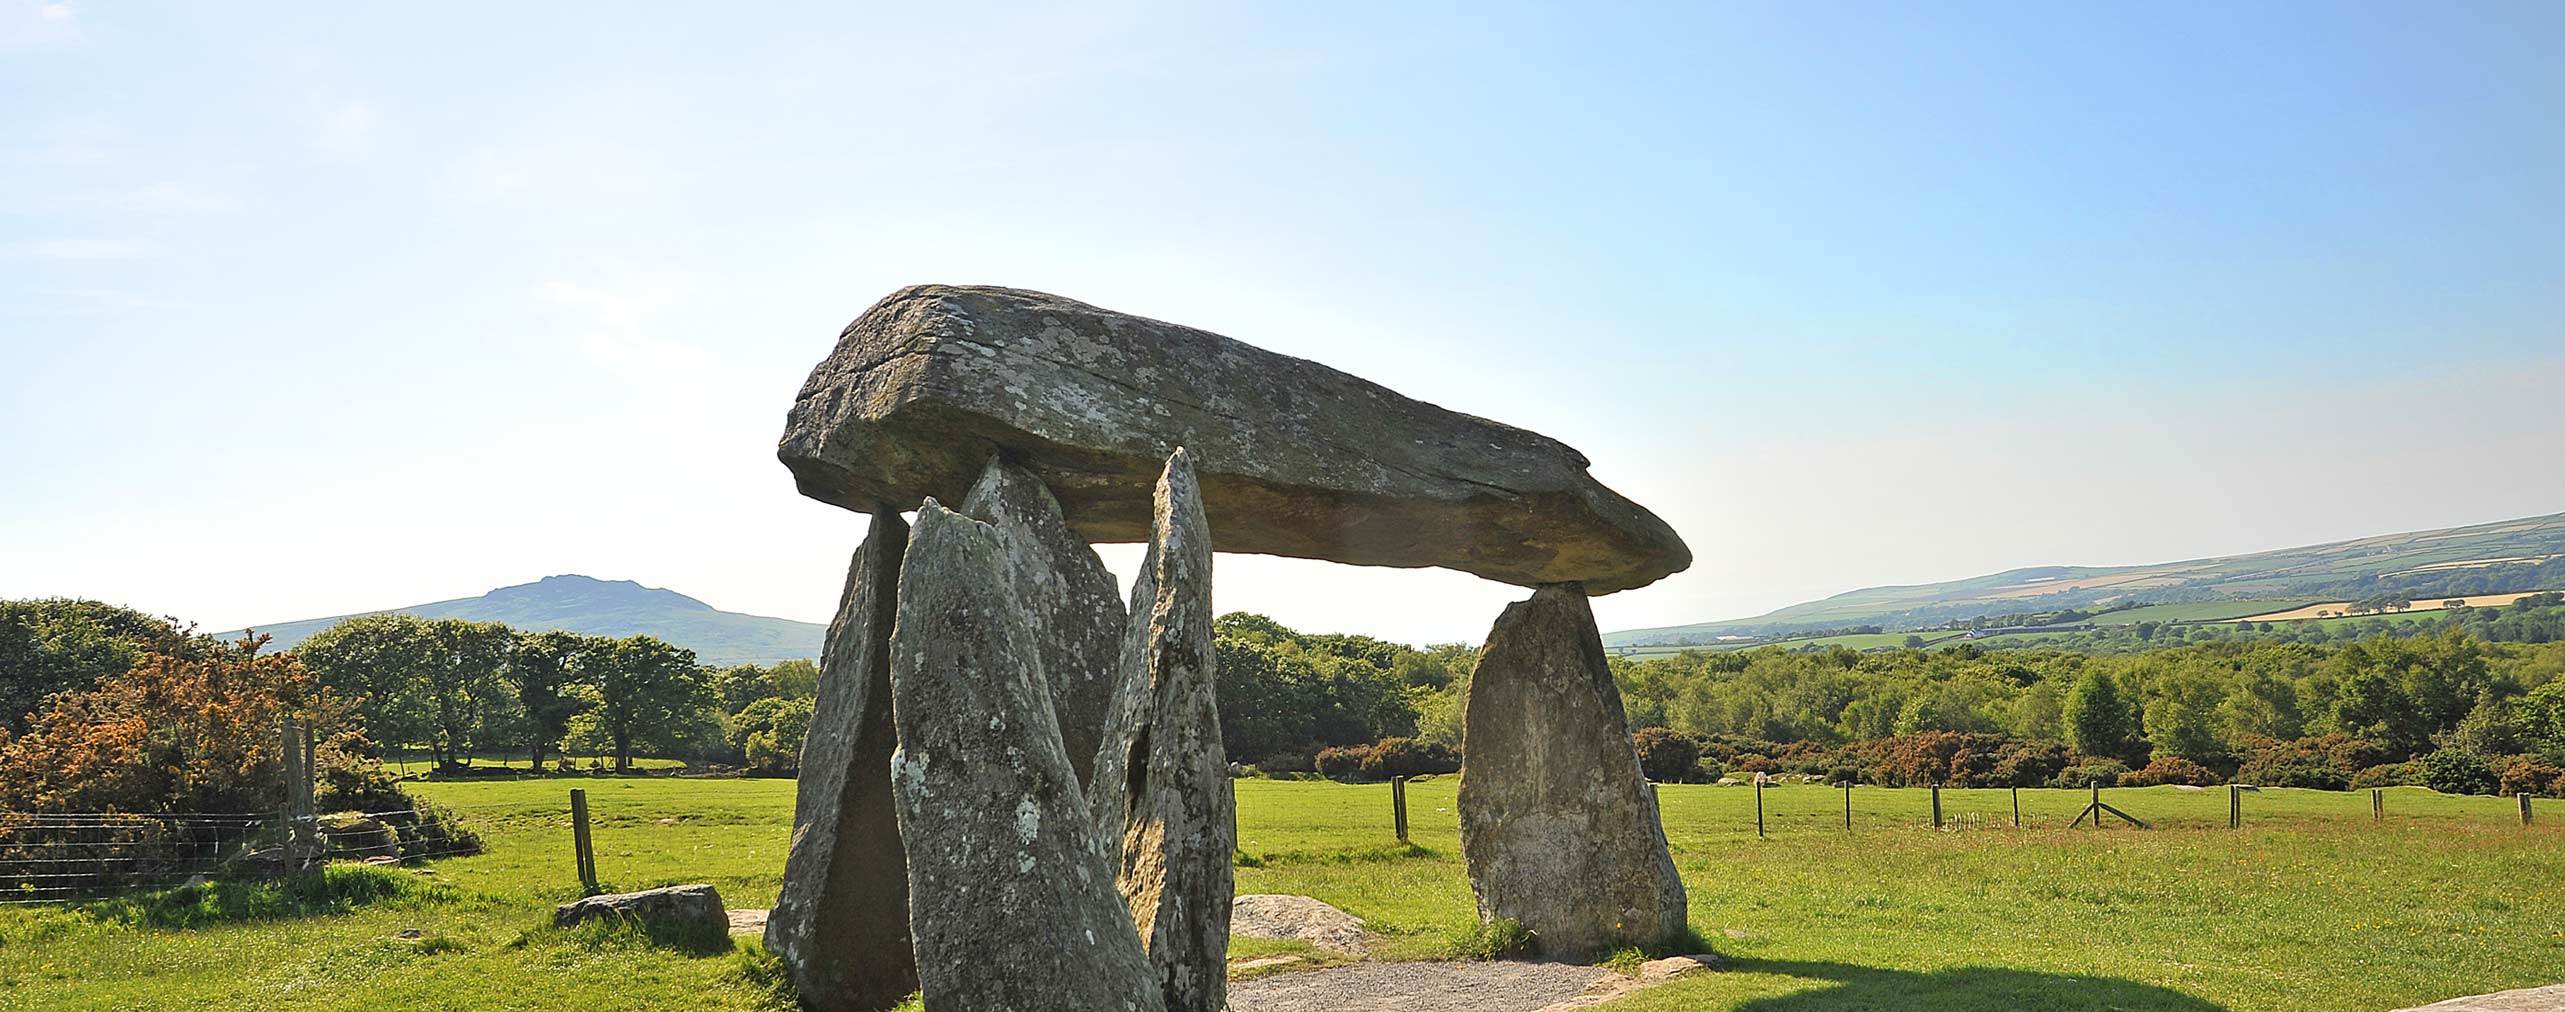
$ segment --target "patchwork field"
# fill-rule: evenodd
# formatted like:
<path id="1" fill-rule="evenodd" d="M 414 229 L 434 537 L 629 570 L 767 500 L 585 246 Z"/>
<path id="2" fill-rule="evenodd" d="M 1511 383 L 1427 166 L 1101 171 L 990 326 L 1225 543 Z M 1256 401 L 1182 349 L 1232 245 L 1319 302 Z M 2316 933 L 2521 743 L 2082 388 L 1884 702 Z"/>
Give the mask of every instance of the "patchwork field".
<path id="1" fill-rule="evenodd" d="M 1615 1009 L 1810 1012 L 1817 1010 L 2379 1010 L 2565 976 L 2565 809 L 2523 828 L 2512 801 L 2390 790 L 2385 821 L 2371 822 L 2366 794 L 2273 790 L 2245 796 L 2245 829 L 2227 830 L 2225 792 L 2159 788 L 2108 792 L 2106 799 L 2158 828 L 2065 829 L 2086 798 L 2074 791 L 2022 791 L 2024 828 L 2014 829 L 2007 791 L 1943 791 L 1950 829 L 1932 830 L 1925 790 L 1855 789 L 1852 832 L 1844 830 L 1844 793 L 1817 785 L 1773 788 L 1762 795 L 1769 837 L 1757 838 L 1753 789 L 1663 786 L 1666 829 L 1691 893 L 1693 921 L 1728 960 L 1728 969 L 1624 1000 Z M 734 907 L 768 906 L 776 890 L 793 798 L 789 780 L 596 779 L 427 784 L 421 792 L 453 806 L 488 839 L 488 853 L 390 873 L 351 869 L 332 877 L 342 895 L 260 904 L 246 887 L 186 892 L 145 903 L 0 908 L 0 1009 L 515 1009 L 519 1010 L 780 1009 L 771 960 L 753 945 L 710 955 L 661 948 L 632 933 L 549 929 L 549 906 L 573 896 L 566 789 L 590 790 L 601 874 L 617 889 L 709 880 Z M 1386 957 L 1448 956 L 1466 942 L 1475 912 L 1458 856 L 1453 777 L 1413 785 L 1414 846 L 1392 839 L 1387 787 L 1241 781 L 1239 890 L 1312 894 L 1369 919 Z"/>
<path id="2" fill-rule="evenodd" d="M 2276 622 L 2344 616 L 2353 603 L 2346 601 L 2333 601 L 2306 605 L 2299 607 L 2239 617 L 2231 620 L 2238 622 Z M 2548 591 L 2527 592 L 2419 600 L 2413 600 L 2410 608 L 2384 614 L 2391 616 L 2420 612 L 2444 610 L 2450 600 L 2464 601 L 2464 607 L 2496 607 L 2511 604 L 2523 598 Z"/>

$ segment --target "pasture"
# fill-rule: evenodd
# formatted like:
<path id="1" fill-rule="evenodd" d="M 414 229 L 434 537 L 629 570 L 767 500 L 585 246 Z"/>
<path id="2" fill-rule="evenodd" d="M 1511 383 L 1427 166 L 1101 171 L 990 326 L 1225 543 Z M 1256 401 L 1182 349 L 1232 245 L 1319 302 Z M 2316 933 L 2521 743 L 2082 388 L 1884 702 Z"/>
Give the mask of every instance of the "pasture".
<path id="1" fill-rule="evenodd" d="M 1859 787 L 1851 793 L 1854 829 L 1845 831 L 1843 791 L 1799 784 L 1763 792 L 1765 836 L 1757 837 L 1753 789 L 1669 784 L 1660 789 L 1670 843 L 1690 891 L 1693 923 L 1727 959 L 1727 969 L 1633 997 L 1612 1008 L 1805 1012 L 1821 1009 L 2115 1009 L 2160 1012 L 2397 1008 L 2451 995 L 2555 981 L 2565 964 L 2565 803 L 2523 828 L 2513 801 L 2391 789 L 2384 821 L 2372 821 L 2367 794 L 2271 790 L 2245 796 L 2245 829 L 2226 829 L 2226 791 L 2158 788 L 2107 791 L 2105 799 L 2157 828 L 2068 829 L 2083 792 L 2026 789 L 2020 830 L 2005 790 L 1943 791 L 1947 829 L 1931 829 L 1928 791 Z M 256 887 L 220 887 L 83 907 L 0 907 L 0 1009 L 772 1009 L 786 1007 L 759 948 L 708 954 L 658 948 L 636 933 L 548 928 L 550 905 L 573 897 L 566 790 L 590 790 L 600 874 L 617 890 L 707 880 L 736 908 L 773 902 L 793 805 L 790 780 L 566 779 L 421 784 L 420 794 L 453 807 L 487 840 L 488 853 L 404 870 L 343 869 L 324 896 L 259 900 Z M 1412 846 L 1393 839 L 1387 786 L 1241 780 L 1239 891 L 1311 894 L 1367 918 L 1387 959 L 1447 956 L 1469 944 L 1475 911 L 1458 853 L 1453 777 L 1411 785 Z"/>

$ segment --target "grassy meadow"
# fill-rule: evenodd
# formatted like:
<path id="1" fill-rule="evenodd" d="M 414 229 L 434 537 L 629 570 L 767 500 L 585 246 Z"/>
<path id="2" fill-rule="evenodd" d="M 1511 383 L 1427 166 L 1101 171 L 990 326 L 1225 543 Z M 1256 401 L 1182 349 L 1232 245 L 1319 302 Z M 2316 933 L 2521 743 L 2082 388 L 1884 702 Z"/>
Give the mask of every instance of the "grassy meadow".
<path id="1" fill-rule="evenodd" d="M 2525 829 L 2511 800 L 2389 790 L 2385 821 L 2372 821 L 2367 794 L 2274 790 L 2245 795 L 2245 830 L 2226 830 L 2227 793 L 2168 787 L 2106 791 L 2105 799 L 2157 828 L 2068 829 L 2082 792 L 2023 790 L 2024 828 L 2014 829 L 2008 791 L 1943 791 L 1947 829 L 1930 828 L 1928 792 L 1864 787 L 1852 791 L 1854 830 L 1844 830 L 1843 791 L 1792 785 L 1763 792 L 1767 836 L 1757 838 L 1753 789 L 1669 784 L 1660 790 L 1670 842 L 1691 894 L 1693 923 L 1727 959 L 1727 969 L 1625 999 L 1616 1009 L 1781 1012 L 1851 1009 L 2385 1010 L 2459 994 L 2565 980 L 2565 804 Z M 584 778 L 423 784 L 420 793 L 453 807 L 486 839 L 488 853 L 398 870 L 343 868 L 301 893 L 239 883 L 79 907 L 0 907 L 0 1009 L 774 1009 L 788 1007 L 756 945 L 718 953 L 661 947 L 632 932 L 548 928 L 550 906 L 573 897 L 566 790 L 589 789 L 601 877 L 616 890 L 709 880 L 735 908 L 773 902 L 793 805 L 791 781 Z M 1448 956 L 1470 945 L 1475 910 L 1458 855 L 1453 777 L 1411 785 L 1412 846 L 1393 839 L 1387 786 L 1240 781 L 1239 891 L 1311 894 L 1367 918 L 1387 959 Z M 1290 948 L 1242 943 L 1240 953 Z"/>

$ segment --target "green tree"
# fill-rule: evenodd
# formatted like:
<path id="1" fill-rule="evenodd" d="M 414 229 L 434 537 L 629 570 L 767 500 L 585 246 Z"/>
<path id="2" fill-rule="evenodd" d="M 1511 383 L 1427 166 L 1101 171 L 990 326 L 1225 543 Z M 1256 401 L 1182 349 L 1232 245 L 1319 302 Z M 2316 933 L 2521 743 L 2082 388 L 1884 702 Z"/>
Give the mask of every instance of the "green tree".
<path id="1" fill-rule="evenodd" d="M 191 636 L 172 622 L 96 601 L 69 599 L 0 601 L 0 731 L 22 732 L 50 694 L 67 691 L 87 691 L 130 669 L 145 651 L 194 657 L 204 654 L 209 641 Z"/>
<path id="2" fill-rule="evenodd" d="M 567 733 L 570 720 L 579 710 L 579 701 L 570 690 L 578 677 L 579 657 L 592 638 L 566 631 L 517 632 L 504 677 L 515 691 L 521 720 L 520 739 L 536 772 L 542 770 L 546 753 L 556 750 Z"/>
<path id="3" fill-rule="evenodd" d="M 594 710 L 581 718 L 593 720 L 594 735 L 611 750 L 617 772 L 629 772 L 636 749 L 674 752 L 698 741 L 715 700 L 693 652 L 645 635 L 597 642 L 581 655 L 580 672 L 595 696 Z"/>
<path id="4" fill-rule="evenodd" d="M 2088 755 L 2133 761 L 2131 745 L 2138 737 L 2138 721 L 2115 679 L 2105 671 L 2087 671 L 2067 693 L 2062 708 L 2062 717 L 2068 744 L 2078 752 Z"/>
<path id="5" fill-rule="evenodd" d="M 439 648 L 427 621 L 409 614 L 385 613 L 347 618 L 308 638 L 293 651 L 326 688 L 354 701 L 368 737 L 391 748 L 423 743 L 434 748 L 439 736 L 437 714 L 429 687 Z"/>

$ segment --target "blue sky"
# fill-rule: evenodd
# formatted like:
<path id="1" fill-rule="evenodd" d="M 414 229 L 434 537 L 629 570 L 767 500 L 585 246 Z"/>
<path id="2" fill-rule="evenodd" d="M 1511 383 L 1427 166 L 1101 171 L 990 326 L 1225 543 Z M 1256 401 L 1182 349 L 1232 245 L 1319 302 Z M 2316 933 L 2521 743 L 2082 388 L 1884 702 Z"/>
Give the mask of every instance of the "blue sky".
<path id="1" fill-rule="evenodd" d="M 1097 5 L 943 14 L 910 6 L 198 6 L 0 3 L 0 596 L 90 595 L 223 627 L 454 597 L 563 571 L 676 587 L 726 608 L 818 620 L 828 613 L 861 520 L 796 496 L 771 450 L 792 393 L 847 319 L 903 283 L 1015 284 L 1207 328 L 1369 376 L 1417 397 L 1557 435 L 1592 456 L 1597 476 L 1666 516 L 1696 548 L 1693 572 L 1597 603 L 1606 628 L 1732 617 L 1864 585 L 1957 578 L 2022 564 L 2147 562 L 2565 510 L 2565 60 L 2565 7 L 2549 4 L 2019 5 Z M 1514 590 L 1461 577 L 1224 555 L 1219 601 L 1312 628 L 1475 640 Z"/>

